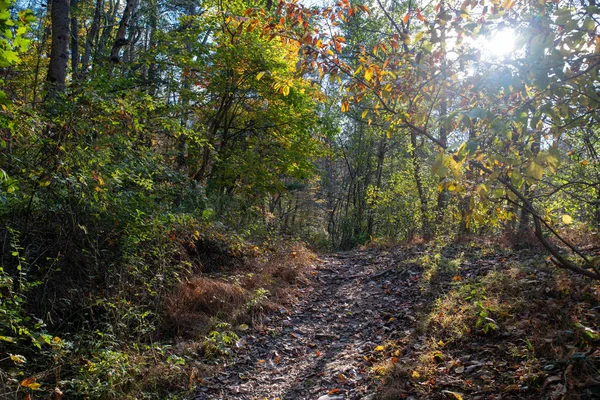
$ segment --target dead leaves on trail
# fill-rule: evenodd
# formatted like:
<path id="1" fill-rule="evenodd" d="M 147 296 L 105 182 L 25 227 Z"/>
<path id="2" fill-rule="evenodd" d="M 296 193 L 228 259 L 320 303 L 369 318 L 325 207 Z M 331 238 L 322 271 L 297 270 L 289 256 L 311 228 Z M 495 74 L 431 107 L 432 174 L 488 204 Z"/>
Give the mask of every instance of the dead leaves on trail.
<path id="1" fill-rule="evenodd" d="M 196 400 L 220 398 L 243 399 L 248 395 L 300 399 L 363 399 L 378 392 L 378 398 L 483 399 L 517 398 L 522 399 L 559 399 L 572 393 L 591 393 L 591 398 L 600 384 L 595 373 L 600 365 L 600 351 L 586 353 L 597 341 L 600 289 L 576 277 L 555 274 L 534 251 L 526 250 L 518 252 L 485 243 L 447 244 L 442 248 L 423 245 L 381 249 L 367 249 L 326 257 L 319 271 L 315 291 L 297 308 L 279 310 L 262 321 L 262 330 L 248 332 L 244 339 L 247 344 L 217 380 L 210 383 L 222 396 L 216 398 L 208 385 L 206 395 Z"/>

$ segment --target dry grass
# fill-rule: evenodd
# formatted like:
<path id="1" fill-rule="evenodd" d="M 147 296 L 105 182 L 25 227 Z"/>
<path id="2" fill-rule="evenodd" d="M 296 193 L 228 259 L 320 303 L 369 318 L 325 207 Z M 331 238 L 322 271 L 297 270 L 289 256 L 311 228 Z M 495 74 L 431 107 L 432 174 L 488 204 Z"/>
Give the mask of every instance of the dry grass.
<path id="1" fill-rule="evenodd" d="M 293 305 L 298 299 L 298 290 L 300 286 L 308 284 L 309 279 L 314 273 L 317 257 L 301 243 L 290 247 L 280 247 L 261 258 L 256 257 L 234 270 L 229 270 L 226 274 L 200 275 L 180 284 L 166 300 L 166 327 L 179 336 L 192 337 L 206 334 L 216 322 L 226 322 L 232 324 L 248 323 L 253 324 L 258 322 L 262 314 L 277 307 Z"/>
<path id="2" fill-rule="evenodd" d="M 561 229 L 560 233 L 563 238 L 569 242 L 579 247 L 592 249 L 595 250 L 600 249 L 600 235 L 597 231 L 593 231 L 584 226 L 578 226 L 574 227 L 569 227 Z M 558 245 L 562 245 L 562 243 L 557 242 Z"/>
<path id="3" fill-rule="evenodd" d="M 586 330 L 598 331 L 597 313 L 593 310 L 600 302 L 600 291 L 598 283 L 554 268 L 546 264 L 540 255 L 525 250 L 498 256 L 492 266 L 484 257 L 479 261 L 474 253 L 470 255 L 469 270 L 481 272 L 468 279 L 458 279 L 444 286 L 445 290 L 431 298 L 431 308 L 417 319 L 418 327 L 414 333 L 396 343 L 400 350 L 396 363 L 385 372 L 386 383 L 381 389 L 381 399 L 405 398 L 417 394 L 423 398 L 446 398 L 441 389 L 446 388 L 468 395 L 481 390 L 490 383 L 466 373 L 456 373 L 457 368 L 486 362 L 496 366 L 506 366 L 495 370 L 484 366 L 471 368 L 488 369 L 487 375 L 495 384 L 492 390 L 517 390 L 519 398 L 540 398 L 554 387 L 545 383 L 550 375 L 560 375 L 571 397 L 587 386 L 596 385 L 598 357 L 579 361 L 571 357 L 595 349 L 598 339 L 586 339 Z M 479 255 L 487 252 L 480 248 Z M 544 368 L 551 365 L 552 370 Z"/>

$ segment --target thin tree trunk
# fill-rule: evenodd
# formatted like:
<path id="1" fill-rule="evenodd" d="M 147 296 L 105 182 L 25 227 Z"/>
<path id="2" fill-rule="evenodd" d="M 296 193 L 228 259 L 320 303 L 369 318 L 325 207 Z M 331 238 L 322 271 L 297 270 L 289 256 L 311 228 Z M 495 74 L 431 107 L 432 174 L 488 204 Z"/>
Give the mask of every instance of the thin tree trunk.
<path id="1" fill-rule="evenodd" d="M 91 27 L 86 38 L 84 52 L 81 64 L 82 66 L 82 73 L 86 74 L 89 68 L 91 59 L 93 45 L 95 40 L 96 40 L 100 29 L 100 24 L 101 16 L 104 5 L 104 0 L 97 0 Z"/>
<path id="2" fill-rule="evenodd" d="M 437 197 L 436 214 L 436 224 L 438 229 L 443 226 L 444 218 L 445 213 L 448 201 L 448 193 L 446 189 L 442 188 Z M 447 96 L 444 87 L 445 82 L 442 82 L 440 110 L 440 118 L 444 118 L 448 112 Z M 447 130 L 442 126 L 440 129 L 440 133 L 439 138 L 440 142 L 444 147 L 447 146 Z M 446 64 L 445 53 L 442 63 L 442 79 L 445 81 L 447 77 L 446 72 L 447 62 Z M 442 43 L 444 43 L 446 39 L 446 32 L 443 26 L 442 28 L 441 37 Z M 440 183 L 442 182 L 444 178 L 440 178 Z"/>
<path id="3" fill-rule="evenodd" d="M 126 6 L 121 20 L 117 32 L 115 41 L 112 47 L 109 60 L 113 63 L 119 63 L 120 59 L 119 55 L 120 51 L 124 46 L 128 44 L 126 36 L 131 19 L 137 8 L 138 4 L 138 0 L 127 0 Z"/>
<path id="4" fill-rule="evenodd" d="M 469 211 L 472 194 L 467 194 L 461 199 L 459 204 L 461 215 L 461 221 L 459 231 L 462 234 L 467 234 L 471 232 L 471 225 L 469 221 Z M 474 174 L 470 167 L 465 174 L 467 181 L 473 180 Z M 469 140 L 475 139 L 475 134 L 474 129 L 470 128 L 469 131 Z"/>
<path id="5" fill-rule="evenodd" d="M 531 225 L 531 213 L 524 208 L 526 207 L 522 207 L 521 212 L 521 216 L 519 220 L 518 233 L 519 236 L 518 239 L 525 237 L 532 236 L 533 232 Z M 538 133 L 535 140 L 532 145 L 533 160 L 537 156 L 540 150 L 541 144 L 541 135 L 542 134 Z M 532 191 L 530 186 L 526 182 L 524 185 L 523 192 L 524 196 L 531 202 Z"/>
<path id="6" fill-rule="evenodd" d="M 99 59 L 103 57 L 106 46 L 109 38 L 110 38 L 116 18 L 120 3 L 120 0 L 110 0 L 109 5 L 109 9 L 106 15 L 105 22 L 105 26 L 100 37 L 95 55 L 95 60 Z"/>
<path id="7" fill-rule="evenodd" d="M 423 187 L 421 176 L 421 161 L 417 151 L 417 146 L 416 133 L 411 130 L 411 157 L 413 165 L 413 171 L 415 182 L 417 188 L 420 204 L 422 235 L 425 240 L 431 239 L 432 235 L 432 231 L 428 216 L 428 202 L 426 194 Z"/>
<path id="8" fill-rule="evenodd" d="M 79 64 L 80 60 L 79 45 L 79 37 L 78 39 L 79 32 L 78 17 L 77 19 L 76 12 L 79 4 L 79 0 L 71 0 L 71 8 L 70 6 L 71 17 L 70 21 L 71 29 L 70 33 L 71 35 L 71 70 L 73 77 L 77 77 L 79 73 Z"/>
<path id="9" fill-rule="evenodd" d="M 376 182 L 376 186 L 375 197 L 372 201 L 376 201 L 378 195 L 381 188 L 383 167 L 386 152 L 387 148 L 387 142 L 388 138 L 385 132 L 379 143 L 377 157 Z M 374 214 L 373 210 L 370 210 L 367 225 L 368 236 L 371 238 L 374 233 Z"/>

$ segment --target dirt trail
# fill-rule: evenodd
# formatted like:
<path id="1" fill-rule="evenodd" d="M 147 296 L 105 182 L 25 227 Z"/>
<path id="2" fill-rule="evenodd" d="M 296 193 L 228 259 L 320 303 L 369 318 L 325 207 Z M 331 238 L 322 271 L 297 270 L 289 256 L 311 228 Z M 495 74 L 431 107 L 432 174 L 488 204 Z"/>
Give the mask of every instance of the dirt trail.
<path id="1" fill-rule="evenodd" d="M 343 253 L 324 257 L 318 273 L 316 287 L 299 306 L 292 310 L 282 310 L 276 315 L 267 318 L 263 332 L 250 334 L 240 339 L 242 346 L 224 368 L 222 373 L 205 382 L 197 392 L 195 400 L 216 399 L 282 399 L 309 399 L 314 400 L 373 399 L 376 383 L 372 366 L 378 359 L 377 346 L 406 333 L 411 321 L 403 317 L 403 311 L 408 305 L 413 286 L 404 285 L 400 288 L 392 283 L 402 278 L 409 282 L 412 271 L 394 269 L 389 257 L 381 256 L 381 250 Z"/>

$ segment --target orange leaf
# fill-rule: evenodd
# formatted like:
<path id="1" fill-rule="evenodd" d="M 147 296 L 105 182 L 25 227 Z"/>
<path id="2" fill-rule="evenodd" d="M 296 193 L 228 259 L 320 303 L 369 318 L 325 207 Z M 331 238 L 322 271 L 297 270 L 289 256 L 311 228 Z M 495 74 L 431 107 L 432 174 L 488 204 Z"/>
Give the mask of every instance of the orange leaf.
<path id="1" fill-rule="evenodd" d="M 341 110 L 341 112 L 347 112 L 349 109 L 349 102 L 346 100 L 345 99 L 342 103 Z"/>
<path id="2" fill-rule="evenodd" d="M 409 20 L 410 17 L 408 13 L 404 16 L 403 20 L 404 24 L 407 24 Z"/>
<path id="3" fill-rule="evenodd" d="M 420 21 L 424 21 L 424 17 L 422 15 L 419 9 L 417 9 L 416 12 L 417 17 Z"/>
<path id="4" fill-rule="evenodd" d="M 20 382 L 21 386 L 29 388 L 35 390 L 39 389 L 39 388 L 41 385 L 40 384 L 36 382 L 36 378 L 34 377 L 30 377 Z"/>
<path id="5" fill-rule="evenodd" d="M 335 388 L 331 390 L 327 393 L 330 394 L 335 394 L 341 391 L 340 390 L 339 388 Z"/>

